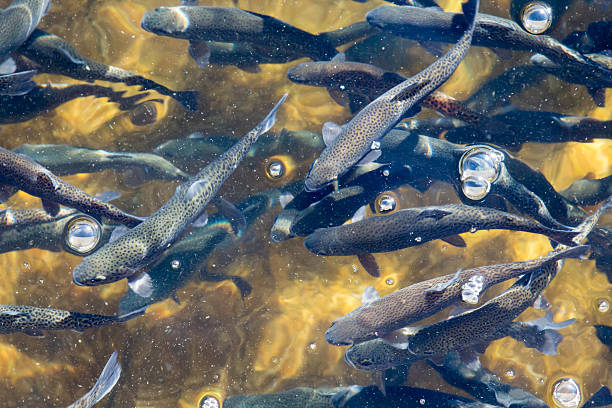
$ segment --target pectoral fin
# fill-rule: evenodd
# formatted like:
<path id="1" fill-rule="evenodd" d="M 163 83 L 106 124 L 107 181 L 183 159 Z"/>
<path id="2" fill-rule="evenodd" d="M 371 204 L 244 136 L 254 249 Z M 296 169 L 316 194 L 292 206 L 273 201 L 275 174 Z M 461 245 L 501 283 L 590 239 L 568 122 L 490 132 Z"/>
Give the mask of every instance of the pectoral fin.
<path id="1" fill-rule="evenodd" d="M 222 215 L 229 221 L 232 226 L 234 233 L 238 234 L 242 234 L 246 229 L 247 223 L 245 218 L 242 212 L 232 203 L 224 199 L 217 195 L 212 201 Z"/>
<path id="2" fill-rule="evenodd" d="M 54 216 L 55 216 L 59 213 L 60 207 L 58 203 L 44 199 L 42 199 L 42 204 L 44 209 L 49 215 Z"/>
<path id="3" fill-rule="evenodd" d="M 151 297 L 153 292 L 153 282 L 149 274 L 143 271 L 141 271 L 133 275 L 128 278 L 128 284 L 131 290 L 137 294 L 142 297 Z"/>
<path id="4" fill-rule="evenodd" d="M 329 87 L 327 90 L 329 94 L 335 102 L 341 106 L 348 106 L 350 102 L 349 98 L 347 94 L 341 90 L 335 88 Z"/>
<path id="5" fill-rule="evenodd" d="M 378 266 L 376 260 L 372 254 L 366 253 L 357 255 L 359 260 L 361 264 L 364 268 L 371 276 L 375 277 L 379 277 L 381 276 L 379 267 Z"/>
<path id="6" fill-rule="evenodd" d="M 188 52 L 189 54 L 197 64 L 199 66 L 203 68 L 207 67 L 209 64 L 211 53 L 210 47 L 207 42 L 203 41 L 195 41 L 193 40 L 189 42 Z"/>
<path id="7" fill-rule="evenodd" d="M 451 235 L 453 236 L 449 236 L 441 238 L 441 240 L 450 244 L 456 247 L 466 247 L 466 243 L 461 236 L 457 235 Z"/>
<path id="8" fill-rule="evenodd" d="M 322 128 L 322 134 L 324 142 L 326 146 L 330 146 L 336 139 L 340 134 L 343 127 L 333 122 L 325 122 Z"/>

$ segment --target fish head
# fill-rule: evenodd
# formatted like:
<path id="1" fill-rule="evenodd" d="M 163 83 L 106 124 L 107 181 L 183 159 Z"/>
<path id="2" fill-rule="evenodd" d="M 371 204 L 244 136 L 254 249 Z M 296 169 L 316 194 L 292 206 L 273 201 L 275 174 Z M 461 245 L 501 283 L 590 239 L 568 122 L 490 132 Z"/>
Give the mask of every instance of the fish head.
<path id="1" fill-rule="evenodd" d="M 394 355 L 398 352 L 393 347 L 385 343 L 381 339 L 376 339 L 352 345 L 345 353 L 345 361 L 354 368 L 367 371 L 382 371 L 395 366 L 394 359 Z"/>
<path id="2" fill-rule="evenodd" d="M 318 191 L 335 182 L 338 178 L 338 174 L 335 168 L 331 163 L 323 162 L 317 158 L 312 164 L 310 170 L 305 179 L 304 183 L 306 191 L 311 192 Z"/>
<path id="3" fill-rule="evenodd" d="M 327 342 L 334 345 L 350 345 L 356 342 L 361 342 L 365 340 L 371 339 L 376 337 L 376 332 L 367 327 L 367 323 L 359 321 L 354 317 L 355 311 L 345 316 L 339 318 L 333 321 L 331 325 L 325 333 L 325 337 Z"/>
<path id="4" fill-rule="evenodd" d="M 103 247 L 97 251 L 90 255 L 85 257 L 80 264 L 76 266 L 73 272 L 73 283 L 79 286 L 96 286 L 111 283 L 128 277 L 135 273 L 135 269 L 127 266 L 120 256 L 107 256 L 112 252 Z"/>
<path id="5" fill-rule="evenodd" d="M 160 7 L 145 13 L 141 21 L 141 27 L 145 30 L 158 35 L 187 39 L 185 32 L 186 32 L 190 25 L 189 16 L 184 12 L 183 7 L 179 6 L 175 7 Z"/>
<path id="6" fill-rule="evenodd" d="M 291 68 L 287 71 L 287 75 L 288 79 L 295 83 L 304 84 L 315 85 L 319 85 L 319 77 L 321 73 L 321 69 L 322 65 L 317 62 L 305 62 Z"/>

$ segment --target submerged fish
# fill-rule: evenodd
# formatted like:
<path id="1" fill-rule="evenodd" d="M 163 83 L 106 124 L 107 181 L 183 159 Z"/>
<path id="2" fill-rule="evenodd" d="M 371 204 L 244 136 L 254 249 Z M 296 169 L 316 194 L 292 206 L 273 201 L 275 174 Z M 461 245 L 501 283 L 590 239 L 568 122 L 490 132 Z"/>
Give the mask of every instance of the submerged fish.
<path id="1" fill-rule="evenodd" d="M 314 161 L 305 181 L 305 188 L 310 191 L 317 190 L 335 181 L 351 167 L 359 162 L 375 161 L 380 155 L 379 140 L 403 117 L 412 112 L 421 101 L 449 78 L 463 59 L 471 43 L 474 21 L 478 7 L 478 0 L 470 0 L 463 6 L 466 19 L 469 23 L 465 31 L 455 46 L 446 54 L 420 73 L 410 78 L 386 92 L 365 107 L 350 121 L 344 126 L 324 126 L 323 136 L 327 146 L 318 158 Z"/>
<path id="2" fill-rule="evenodd" d="M 0 63 L 22 44 L 24 43 L 35 29 L 41 19 L 47 12 L 50 6 L 50 0 L 14 0 L 5 10 L 0 9 Z M 34 72 L 18 72 L 4 75 L 0 74 L 0 95 L 18 95 L 26 92 L 35 85 L 29 80 Z"/>
<path id="3" fill-rule="evenodd" d="M 501 382 L 498 377 L 482 367 L 478 358 L 468 364 L 464 363 L 457 352 L 451 352 L 445 356 L 443 365 L 438 365 L 429 361 L 429 365 L 437 371 L 447 383 L 466 392 L 474 397 L 479 401 L 505 407 L 540 408 L 548 408 L 548 405 L 534 395 L 521 388 L 515 387 Z"/>
<path id="4" fill-rule="evenodd" d="M 60 209 L 57 215 L 51 216 L 43 209 L 15 209 L 9 208 L 0 210 L 0 253 L 36 248 L 52 251 L 59 251 L 63 250 L 81 256 L 95 250 L 100 246 L 108 241 L 116 225 L 101 224 L 101 229 L 99 241 L 95 246 L 84 252 L 77 252 L 69 246 L 66 240 L 67 228 L 73 221 L 87 217 L 83 214 L 72 209 Z"/>
<path id="5" fill-rule="evenodd" d="M 489 287 L 506 280 L 512 279 L 568 257 L 575 258 L 585 256 L 589 249 L 589 246 L 579 246 L 551 253 L 548 256 L 532 260 L 485 266 L 459 271 L 455 274 L 434 278 L 405 287 L 381 298 L 371 292 L 367 298 L 364 292 L 364 304 L 348 314 L 335 320 L 326 333 L 326 339 L 330 344 L 345 345 L 361 342 L 378 337 L 382 337 L 391 332 L 431 316 L 449 306 L 464 301 L 470 300 L 467 293 L 470 283 L 478 281 L 478 287 L 475 291 L 475 301 Z"/>
<path id="6" fill-rule="evenodd" d="M 268 131 L 274 124 L 277 110 L 288 95 L 285 94 L 264 120 L 221 156 L 183 184 L 177 188 L 173 197 L 141 224 L 101 248 L 93 254 L 86 257 L 73 271 L 73 282 L 78 285 L 96 286 L 128 278 L 131 288 L 137 293 L 144 296 L 150 296 L 152 292 L 151 280 L 147 273 L 138 270 L 158 259 L 161 253 L 175 243 L 184 233 L 189 226 L 201 217 L 206 217 L 205 212 L 206 205 L 215 198 L 217 191 L 238 166 L 260 135 Z M 227 206 L 217 196 L 216 201 L 218 205 Z"/>
<path id="7" fill-rule="evenodd" d="M 288 47 L 273 47 L 265 48 L 246 42 L 215 42 L 209 41 L 207 45 L 210 51 L 209 64 L 222 66 L 233 65 L 242 70 L 248 72 L 255 73 L 260 71 L 259 64 L 280 64 L 289 62 L 308 55 L 301 55 L 292 48 Z M 317 34 L 322 37 L 334 47 L 337 47 L 357 40 L 379 31 L 379 30 L 363 21 L 333 31 Z"/>
<path id="8" fill-rule="evenodd" d="M 28 93 L 21 95 L 0 95 L 0 124 L 5 124 L 23 122 L 49 111 L 73 99 L 90 96 L 98 98 L 108 98 L 110 102 L 118 103 L 121 110 L 128 110 L 137 106 L 136 102 L 146 96 L 146 94 L 140 94 L 129 97 L 124 97 L 122 92 L 117 92 L 110 88 L 97 85 L 83 84 L 45 84 L 31 88 Z"/>
<path id="9" fill-rule="evenodd" d="M 237 8 L 183 5 L 172 7 L 161 7 L 144 14 L 140 26 L 145 30 L 159 35 L 182 39 L 190 40 L 189 53 L 200 66 L 206 66 L 209 62 L 211 55 L 211 50 L 208 41 L 232 43 L 248 43 L 264 53 L 269 49 L 275 56 L 280 48 L 283 53 L 292 53 L 298 57 L 307 56 L 315 60 L 328 60 L 338 53 L 326 37 L 319 35 L 314 35 L 269 16 Z"/>
<path id="10" fill-rule="evenodd" d="M 305 62 L 289 69 L 287 75 L 291 81 L 301 84 L 325 87 L 332 98 L 339 104 L 343 106 L 349 105 L 351 112 L 356 112 L 390 89 L 408 79 L 403 75 L 387 71 L 370 64 L 347 61 L 333 61 Z M 485 117 L 471 110 L 461 102 L 439 91 L 434 91 L 422 100 L 421 106 L 435 110 L 441 114 L 474 124 L 484 121 Z"/>
<path id="11" fill-rule="evenodd" d="M 51 215 L 56 215 L 59 211 L 59 204 L 77 209 L 87 214 L 101 216 L 132 227 L 140 223 L 141 219 L 126 213 L 114 206 L 84 192 L 76 187 L 66 183 L 47 169 L 26 156 L 15 153 L 0 147 L 0 183 L 4 201 L 18 189 L 40 198 L 46 211 Z"/>
<path id="12" fill-rule="evenodd" d="M 147 153 L 115 152 L 68 145 L 57 145 L 45 144 L 39 145 L 25 144 L 13 149 L 14 152 L 28 156 L 58 176 L 70 175 L 80 173 L 90 173 L 103 171 L 109 169 L 124 172 L 128 171 L 129 185 L 139 185 L 148 180 L 186 181 L 190 176 L 160 156 Z"/>
<path id="13" fill-rule="evenodd" d="M 612 175 L 599 179 L 585 179 L 577 180 L 564 190 L 560 191 L 560 194 L 576 205 L 584 206 L 595 205 L 612 195 Z"/>
<path id="14" fill-rule="evenodd" d="M 585 76 L 595 76 L 602 79 L 609 78 L 612 74 L 612 70 L 594 62 L 588 58 L 551 37 L 543 35 L 533 35 L 528 33 L 512 20 L 485 14 L 479 13 L 476 18 L 472 45 L 479 46 L 524 51 L 542 54 L 553 62 L 565 67 L 571 67 L 575 72 Z M 369 12 L 366 16 L 367 22 L 385 31 L 389 31 L 396 35 L 416 40 L 437 41 L 455 43 L 460 36 L 466 25 L 465 18 L 459 14 L 440 11 L 430 8 L 382 6 Z"/>
<path id="15" fill-rule="evenodd" d="M 197 101 L 198 91 L 193 90 L 181 91 L 174 91 L 162 85 L 127 70 L 90 60 L 80 55 L 74 47 L 58 36 L 37 29 L 17 51 L 37 64 L 39 72 L 64 75 L 76 79 L 91 82 L 98 80 L 124 83 L 130 86 L 139 86 L 143 89 L 152 90 L 175 99 L 187 110 L 196 110 L 198 105 Z"/>
<path id="16" fill-rule="evenodd" d="M 117 359 L 117 353 L 113 351 L 113 353 L 107 362 L 94 386 L 84 395 L 68 407 L 66 408 L 91 408 L 107 395 L 111 391 L 118 381 L 121 373 L 121 367 Z"/>
<path id="17" fill-rule="evenodd" d="M 474 207 L 458 204 L 425 207 L 400 210 L 390 215 L 371 217 L 358 222 L 330 228 L 317 230 L 306 238 L 305 245 L 310 252 L 326 256 L 357 255 L 366 253 L 387 252 L 419 245 L 432 240 L 453 237 L 458 234 L 488 229 L 503 229 L 541 234 L 561 243 L 573 245 L 572 238 L 579 234 L 580 230 L 562 230 L 552 229 L 527 218 L 486 207 Z"/>
<path id="18" fill-rule="evenodd" d="M 144 314 L 145 309 L 143 308 L 127 314 L 119 316 L 111 316 L 92 314 L 86 314 L 62 310 L 21 305 L 0 305 L 0 333 L 5 334 L 18 332 L 22 332 L 30 336 L 43 336 L 42 330 L 70 330 L 81 332 L 87 329 L 118 323 L 122 323 Z"/>

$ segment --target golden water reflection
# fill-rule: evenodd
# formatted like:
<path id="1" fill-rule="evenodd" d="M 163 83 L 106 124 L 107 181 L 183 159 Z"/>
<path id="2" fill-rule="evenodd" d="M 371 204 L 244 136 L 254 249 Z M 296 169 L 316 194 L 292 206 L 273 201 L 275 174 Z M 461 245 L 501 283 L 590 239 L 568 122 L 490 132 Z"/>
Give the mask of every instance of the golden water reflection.
<path id="1" fill-rule="evenodd" d="M 250 238 L 230 255 L 215 253 L 210 261 L 224 273 L 242 276 L 253 285 L 253 293 L 243 301 L 232 283 L 191 282 L 180 291 L 181 307 L 169 299 L 150 308 L 145 316 L 120 326 L 107 327 L 86 333 L 56 332 L 39 339 L 19 334 L 2 336 L 0 351 L 0 398 L 8 407 L 69 405 L 94 383 L 110 353 L 117 349 L 124 369 L 117 391 L 99 405 L 118 407 L 195 407 L 202 396 L 211 392 L 221 397 L 238 394 L 273 392 L 298 386 L 328 386 L 371 383 L 371 377 L 346 365 L 342 359 L 344 348 L 329 346 L 323 336 L 332 320 L 358 307 L 364 288 L 373 284 L 382 295 L 415 282 L 473 266 L 533 258 L 544 254 L 551 248 L 545 238 L 525 233 L 490 231 L 466 235 L 467 250 L 435 242 L 389 254 L 377 254 L 383 275 L 376 280 L 365 273 L 354 258 L 317 257 L 306 251 L 300 238 L 277 244 L 269 242 L 269 229 L 278 208 L 254 226 Z M 287 68 L 296 64 L 264 65 L 256 75 L 231 67 L 200 68 L 187 56 L 187 42 L 149 34 L 138 26 L 144 11 L 169 4 L 159 0 L 95 1 L 54 0 L 50 14 L 43 19 L 41 28 L 64 37 L 85 56 L 140 73 L 176 90 L 195 88 L 201 92 L 199 112 L 185 113 L 172 99 L 153 93 L 148 98 L 157 98 L 158 122 L 146 127 L 135 127 L 117 106 L 100 99 L 86 98 L 70 101 L 51 113 L 23 123 L 1 127 L 2 147 L 12 148 L 25 143 L 65 143 L 114 150 L 150 151 L 163 141 L 198 132 L 242 136 L 286 90 L 291 95 L 280 112 L 276 129 L 319 131 L 324 121 L 346 122 L 351 114 L 333 102 L 324 89 L 295 85 L 284 78 Z M 610 352 L 595 337 L 593 324 L 611 324 L 610 310 L 602 314 L 594 306 L 599 299 L 611 299 L 609 283 L 590 261 L 570 260 L 545 293 L 553 308 L 555 320 L 577 318 L 577 322 L 561 331 L 565 337 L 557 356 L 545 356 L 508 338 L 493 342 L 483 357 L 483 365 L 511 384 L 524 387 L 550 403 L 549 392 L 555 380 L 567 375 L 577 379 L 585 397 L 611 381 Z M 124 282 L 96 288 L 74 287 L 70 273 L 80 259 L 70 254 L 31 250 L 0 255 L 3 280 L 0 290 L 0 303 L 26 304 L 113 315 L 127 286 Z M 516 156 L 542 171 L 558 190 L 585 176 L 604 177 L 612 171 L 612 142 L 598 140 L 586 144 L 527 145 Z M 238 7 L 268 14 L 312 32 L 328 31 L 360 20 L 368 10 L 384 3 L 380 0 L 359 3 L 348 0 L 238 0 Z M 582 88 L 551 79 L 513 99 L 516 106 L 612 119 L 612 92 L 607 93 L 608 108 L 596 108 Z M 116 203 L 137 215 L 149 215 L 172 195 L 176 184 L 152 181 L 137 189 L 124 186 L 122 176 L 107 172 L 65 178 L 90 193 L 119 190 L 123 196 Z M 517 60 L 501 61 L 487 49 L 475 47 L 442 90 L 463 100 L 487 80 L 515 64 Z M 249 163 L 223 186 L 223 196 L 235 202 L 272 184 L 263 174 L 265 163 Z M 423 195 L 405 187 L 398 191 L 398 206 L 416 206 L 457 201 L 449 186 L 437 185 Z M 411 383 L 457 393 L 420 362 L 410 376 Z M 417 47 L 406 51 L 402 72 L 410 76 L 434 60 Z M 17 208 L 41 206 L 39 200 L 21 192 L 7 203 Z M 507 16 L 508 1 L 482 2 L 482 11 Z M 303 176 L 310 163 L 298 163 L 296 157 L 282 158 L 290 164 L 293 180 Z M 528 320 L 543 316 L 543 312 L 529 308 L 519 319 Z M 40 81 L 77 82 L 63 77 L 41 75 Z M 448 10 L 460 10 L 458 0 L 440 2 Z M 112 83 L 112 88 L 135 94 L 138 89 Z M 585 11 L 579 17 L 586 22 L 602 17 Z M 201 1 L 206 4 L 233 6 L 233 1 Z M 527 55 L 514 52 L 519 61 L 527 62 Z"/>

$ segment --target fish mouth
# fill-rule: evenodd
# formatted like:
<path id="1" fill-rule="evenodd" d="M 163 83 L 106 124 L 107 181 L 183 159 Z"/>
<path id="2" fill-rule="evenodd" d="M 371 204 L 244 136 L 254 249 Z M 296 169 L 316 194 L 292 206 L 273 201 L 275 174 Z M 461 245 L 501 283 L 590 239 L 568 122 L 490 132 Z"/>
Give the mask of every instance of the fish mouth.
<path id="1" fill-rule="evenodd" d="M 340 346 L 349 346 L 353 345 L 353 342 L 349 340 L 342 340 L 336 339 L 334 335 L 336 330 L 334 330 L 334 325 L 332 322 L 332 326 L 326 331 L 325 336 L 326 341 L 330 344 Z"/>

